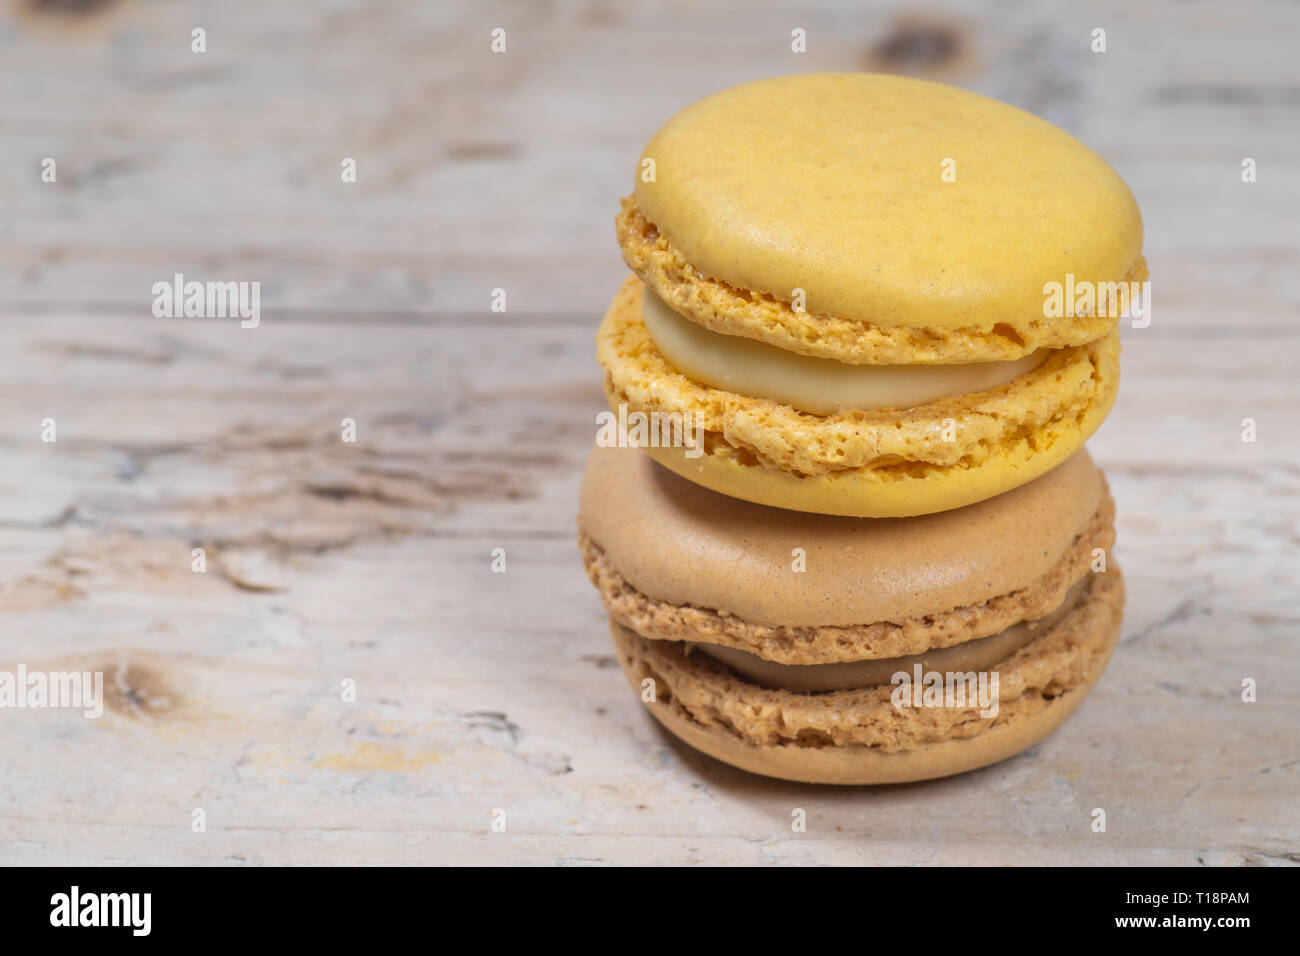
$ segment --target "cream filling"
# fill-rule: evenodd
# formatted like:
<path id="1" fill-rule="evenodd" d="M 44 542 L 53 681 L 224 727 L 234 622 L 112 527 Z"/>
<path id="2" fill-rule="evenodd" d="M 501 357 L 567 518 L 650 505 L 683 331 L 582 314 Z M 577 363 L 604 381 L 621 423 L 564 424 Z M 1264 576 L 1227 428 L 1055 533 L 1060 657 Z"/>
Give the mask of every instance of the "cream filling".
<path id="1" fill-rule="evenodd" d="M 825 415 L 851 409 L 908 408 L 949 397 L 974 393 L 1005 385 L 1035 368 L 1044 356 L 1038 351 L 1015 361 L 926 366 L 854 366 L 833 360 L 800 355 L 756 340 L 713 332 L 679 315 L 647 288 L 643 298 L 642 316 L 650 336 L 665 360 L 682 374 L 698 382 L 746 396 L 771 399 L 812 414 Z"/>
<path id="2" fill-rule="evenodd" d="M 696 644 L 694 648 L 725 664 L 744 677 L 763 687 L 800 692 L 822 692 L 864 688 L 890 683 L 893 674 L 902 671 L 913 677 L 915 665 L 921 664 L 923 674 L 934 670 L 943 673 L 985 671 L 1052 629 L 1075 607 L 1089 579 L 1086 574 L 1069 589 L 1062 603 L 1056 610 L 1032 622 L 1020 622 L 994 635 L 957 645 L 899 658 L 810 665 L 783 665 L 740 650 L 711 644 Z"/>

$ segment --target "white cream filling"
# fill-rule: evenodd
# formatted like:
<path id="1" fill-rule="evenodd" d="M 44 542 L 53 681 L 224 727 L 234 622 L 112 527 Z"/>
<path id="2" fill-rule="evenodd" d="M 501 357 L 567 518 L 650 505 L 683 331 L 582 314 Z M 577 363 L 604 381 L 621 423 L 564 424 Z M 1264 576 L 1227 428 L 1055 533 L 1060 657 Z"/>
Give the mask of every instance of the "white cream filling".
<path id="1" fill-rule="evenodd" d="M 670 365 L 692 380 L 746 396 L 771 399 L 819 416 L 852 409 L 908 408 L 945 398 L 978 392 L 1004 385 L 1031 371 L 1044 357 L 1040 351 L 1013 361 L 927 366 L 860 366 L 796 354 L 756 340 L 713 332 L 679 315 L 647 288 L 643 300 L 643 319 L 653 342 Z"/>

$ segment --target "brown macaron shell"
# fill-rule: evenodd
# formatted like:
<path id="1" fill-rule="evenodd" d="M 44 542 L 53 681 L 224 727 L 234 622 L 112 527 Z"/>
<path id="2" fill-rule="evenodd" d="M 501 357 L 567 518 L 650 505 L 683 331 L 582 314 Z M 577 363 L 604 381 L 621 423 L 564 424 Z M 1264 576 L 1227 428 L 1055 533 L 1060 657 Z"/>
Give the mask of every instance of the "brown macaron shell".
<path id="1" fill-rule="evenodd" d="M 1084 599 L 1055 627 L 999 664 L 998 713 L 984 718 L 975 707 L 896 708 L 891 701 L 892 685 L 813 695 L 762 688 L 741 679 L 706 654 L 686 652 L 683 644 L 646 639 L 611 620 L 615 651 L 629 683 L 640 693 L 652 679 L 656 697 L 646 708 L 667 729 L 692 746 L 724 762 L 755 773 L 800 782 L 861 785 L 908 782 L 952 775 L 999 762 L 1043 740 L 1073 714 L 1107 665 L 1119 638 L 1124 596 L 1123 577 L 1114 565 L 1104 574 L 1092 575 Z"/>
<path id="2" fill-rule="evenodd" d="M 623 579 L 643 595 L 674 605 L 710 608 L 754 624 L 781 627 L 849 627 L 932 616 L 1025 589 L 1049 574 L 1093 520 L 1107 497 L 1103 477 L 1083 450 L 1043 477 L 1000 496 L 961 509 L 905 519 L 857 519 L 777 509 L 714 493 L 662 468 L 637 448 L 594 447 L 580 489 L 579 526 Z"/>

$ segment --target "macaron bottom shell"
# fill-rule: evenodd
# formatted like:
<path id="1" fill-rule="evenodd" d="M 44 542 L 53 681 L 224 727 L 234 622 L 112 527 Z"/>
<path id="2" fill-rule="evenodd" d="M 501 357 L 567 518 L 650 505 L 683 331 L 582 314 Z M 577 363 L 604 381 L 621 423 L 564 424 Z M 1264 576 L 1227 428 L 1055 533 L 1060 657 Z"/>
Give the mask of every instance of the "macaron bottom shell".
<path id="1" fill-rule="evenodd" d="M 761 738 L 783 724 L 782 703 L 797 709 L 802 694 L 764 691 L 738 680 L 701 655 L 683 655 L 670 642 L 650 641 L 610 619 L 616 655 L 631 686 L 642 694 L 646 678 L 654 680 L 656 700 L 645 705 L 664 729 L 697 750 L 730 765 L 755 774 L 802 783 L 869 785 L 915 782 L 959 774 L 1000 762 L 1037 744 L 1060 727 L 1077 710 L 1106 667 L 1120 636 L 1125 587 L 1117 565 L 1097 576 L 1084 599 L 1056 628 L 999 665 L 1032 675 L 1040 662 L 1034 659 L 1063 628 L 1069 633 L 1068 651 L 1079 655 L 1076 669 L 1081 678 L 1065 687 L 1050 681 L 1046 687 L 1025 689 L 1023 695 L 1040 695 L 1021 710 L 1010 706 L 1015 699 L 1001 701 L 1001 717 L 972 717 L 955 721 L 947 733 L 899 749 L 897 740 L 877 746 L 869 744 L 836 744 L 825 731 L 784 731 L 792 737 L 775 743 Z M 882 726 L 879 701 L 864 701 L 859 714 L 851 704 L 840 709 L 843 722 L 860 738 L 864 727 Z M 704 697 L 713 696 L 714 704 L 698 710 L 700 693 L 678 695 L 683 681 L 704 689 Z M 739 700 L 739 693 L 766 697 L 766 707 Z M 753 715 L 754 727 L 733 721 L 737 714 Z"/>
<path id="2" fill-rule="evenodd" d="M 605 370 L 604 390 L 609 407 L 620 418 L 681 422 L 681 432 L 693 441 L 650 442 L 644 449 L 661 464 L 689 480 L 726 495 L 769 506 L 828 515 L 875 518 L 909 517 L 959 508 L 1009 491 L 1050 471 L 1080 449 L 1106 418 L 1118 393 L 1120 339 L 1117 328 L 1098 341 L 1048 355 L 1036 369 L 999 388 L 904 409 L 858 410 L 830 416 L 809 415 L 779 402 L 736 394 L 692 381 L 668 364 L 651 341 L 641 316 L 642 283 L 632 278 L 618 291 L 597 335 L 597 356 Z"/>
<path id="3" fill-rule="evenodd" d="M 891 518 L 912 517 L 957 509 L 1000 495 L 1048 473 L 1077 452 L 1105 418 L 1114 399 L 1113 393 L 1105 403 L 1091 408 L 1082 422 L 1062 430 L 1045 449 L 1026 440 L 990 456 L 977 465 L 966 467 L 925 466 L 918 474 L 900 474 L 864 468 L 813 476 L 802 476 L 772 468 L 743 463 L 735 458 L 708 454 L 689 458 L 683 448 L 649 447 L 643 450 L 659 463 L 684 478 L 716 492 L 758 504 L 817 514 L 866 518 Z"/>

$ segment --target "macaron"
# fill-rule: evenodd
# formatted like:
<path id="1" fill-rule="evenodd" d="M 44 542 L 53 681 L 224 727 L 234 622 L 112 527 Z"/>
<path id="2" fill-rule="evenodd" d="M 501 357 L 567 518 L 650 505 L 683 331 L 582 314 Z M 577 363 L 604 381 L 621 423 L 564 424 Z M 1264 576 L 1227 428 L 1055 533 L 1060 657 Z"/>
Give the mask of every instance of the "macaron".
<path id="1" fill-rule="evenodd" d="M 704 437 L 701 449 L 662 444 L 646 450 L 662 464 L 698 484 L 760 504 L 831 515 L 898 518 L 958 508 L 1001 494 L 1044 474 L 1074 455 L 1110 411 L 1118 388 L 1119 304 L 1147 278 L 1141 216 L 1127 185 L 1100 157 L 1060 129 L 1020 109 L 943 84 L 876 74 L 808 74 L 755 81 L 714 94 L 674 115 L 651 139 L 640 159 L 634 193 L 623 201 L 615 232 L 632 275 L 617 293 L 598 331 L 597 350 L 610 407 L 630 415 L 676 417 Z"/>
<path id="2" fill-rule="evenodd" d="M 862 519 L 771 508 L 713 492 L 664 468 L 637 449 L 597 446 L 588 462 L 580 491 L 579 536 L 583 562 L 607 609 L 617 658 L 650 714 L 680 740 L 720 761 L 758 774 L 806 783 L 893 784 L 956 774 L 1003 760 L 1043 740 L 1077 709 L 1107 664 L 1120 633 L 1124 582 L 1109 553 L 1114 540 L 1114 508 L 1104 477 L 1082 450 L 1050 472 L 1005 494 L 964 508 L 907 519 Z"/>

